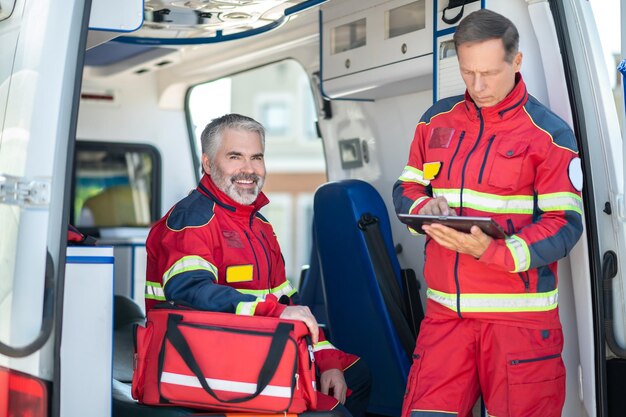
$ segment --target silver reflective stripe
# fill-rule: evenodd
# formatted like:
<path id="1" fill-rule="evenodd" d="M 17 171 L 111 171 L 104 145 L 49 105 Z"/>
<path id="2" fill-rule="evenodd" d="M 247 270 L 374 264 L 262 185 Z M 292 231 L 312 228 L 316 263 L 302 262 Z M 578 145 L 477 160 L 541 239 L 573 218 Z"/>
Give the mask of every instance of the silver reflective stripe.
<path id="1" fill-rule="evenodd" d="M 147 281 L 145 287 L 145 292 L 144 297 L 147 299 L 161 300 L 164 301 L 165 297 L 164 292 L 160 284 L 153 282 Z"/>
<path id="2" fill-rule="evenodd" d="M 511 254 L 514 260 L 515 268 L 512 272 L 520 272 L 528 270 L 530 266 L 530 254 L 528 246 L 524 240 L 514 235 L 509 238 L 505 239 L 505 243 Z"/>
<path id="3" fill-rule="evenodd" d="M 260 299 L 260 300 L 264 300 L 267 294 L 272 294 L 279 298 L 283 295 L 291 296 L 297 292 L 292 286 L 289 281 L 285 281 L 284 283 L 277 287 L 267 290 L 238 289 L 236 289 L 239 293 L 253 295 Z"/>
<path id="4" fill-rule="evenodd" d="M 422 197 L 421 197 L 414 202 L 409 209 L 408 213 L 410 214 L 413 210 L 416 207 L 421 203 L 426 200 L 432 198 L 428 196 L 424 196 Z"/>
<path id="5" fill-rule="evenodd" d="M 164 286 L 166 285 L 167 281 L 177 274 L 193 270 L 205 270 L 213 274 L 216 282 L 218 277 L 218 270 L 215 266 L 200 256 L 193 255 L 191 256 L 186 256 L 180 259 L 171 266 L 164 274 L 162 280 Z"/>
<path id="6" fill-rule="evenodd" d="M 533 204 L 533 196 L 521 195 L 503 196 L 475 191 L 471 189 L 463 189 L 463 206 L 477 210 L 494 213 L 532 214 L 534 209 Z M 451 207 L 460 207 L 461 195 L 460 189 L 433 189 L 433 197 L 445 197 Z"/>
<path id="7" fill-rule="evenodd" d="M 425 186 L 429 185 L 430 181 L 424 179 L 422 171 L 410 166 L 405 166 L 404 170 L 399 178 L 399 181 L 408 182 L 415 182 Z"/>
<path id="8" fill-rule="evenodd" d="M 241 302 L 237 304 L 236 311 L 235 313 L 239 315 L 245 315 L 250 316 L 254 315 L 255 310 L 257 305 L 260 301 L 255 301 L 251 302 Z"/>
<path id="9" fill-rule="evenodd" d="M 320 342 L 319 342 L 313 346 L 313 351 L 316 352 L 324 350 L 329 350 L 336 349 L 334 350 L 338 349 L 328 341 L 322 341 Z"/>
<path id="10" fill-rule="evenodd" d="M 270 290 L 270 293 L 275 295 L 279 300 L 281 296 L 285 295 L 289 297 L 291 297 L 296 291 L 292 286 L 289 281 L 287 281 L 278 287 L 277 287 Z"/>
<path id="11" fill-rule="evenodd" d="M 521 312 L 544 311 L 555 309 L 558 303 L 558 289 L 549 292 L 541 293 L 497 294 L 461 294 L 460 299 L 460 308 L 461 312 Z M 427 289 L 427 298 L 428 298 L 452 310 L 457 311 L 457 295 L 442 292 L 431 289 Z"/>
<path id="12" fill-rule="evenodd" d="M 583 206 L 581 197 L 573 193 L 562 192 L 564 193 L 558 193 L 538 195 L 538 206 L 543 212 L 554 211 L 574 211 L 582 215 Z"/>
<path id="13" fill-rule="evenodd" d="M 245 394 L 251 394 L 256 392 L 257 384 L 244 382 L 209 378 L 205 378 L 208 385 L 214 390 L 231 392 Z M 166 372 L 162 372 L 161 377 L 161 383 L 165 383 L 189 387 L 202 388 L 200 383 L 196 376 L 192 376 Z M 291 398 L 292 392 L 291 387 L 287 386 L 268 385 L 259 395 L 283 398 Z"/>

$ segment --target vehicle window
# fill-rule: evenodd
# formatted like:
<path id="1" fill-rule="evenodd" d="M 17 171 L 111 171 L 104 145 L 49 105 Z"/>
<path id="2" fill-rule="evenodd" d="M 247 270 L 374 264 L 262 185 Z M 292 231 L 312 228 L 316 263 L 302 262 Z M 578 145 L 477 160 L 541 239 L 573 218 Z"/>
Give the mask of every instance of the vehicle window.
<path id="1" fill-rule="evenodd" d="M 158 198 L 157 193 L 159 180 L 160 160 L 156 149 L 147 145 L 135 145 L 108 143 L 84 142 L 79 141 L 76 148 L 75 161 L 75 173 L 73 181 L 73 193 L 72 222 L 78 227 L 84 228 L 97 227 L 147 227 L 155 220 L 159 212 L 157 204 Z"/>
<path id="2" fill-rule="evenodd" d="M 317 135 L 316 124 L 317 118 L 310 82 L 306 73 L 299 63 L 293 60 L 285 60 L 192 87 L 187 105 L 192 126 L 194 144 L 199 158 L 201 153 L 200 136 L 205 126 L 213 119 L 230 112 L 238 113 L 252 117 L 263 124 L 266 129 L 266 141 L 265 158 L 267 169 L 267 180 L 263 191 L 269 196 L 270 204 L 260 211 L 271 221 L 279 240 L 286 264 L 287 276 L 294 285 L 298 285 L 301 266 L 309 263 L 311 243 L 311 233 L 313 194 L 317 187 L 326 181 L 326 169 L 322 141 Z"/>

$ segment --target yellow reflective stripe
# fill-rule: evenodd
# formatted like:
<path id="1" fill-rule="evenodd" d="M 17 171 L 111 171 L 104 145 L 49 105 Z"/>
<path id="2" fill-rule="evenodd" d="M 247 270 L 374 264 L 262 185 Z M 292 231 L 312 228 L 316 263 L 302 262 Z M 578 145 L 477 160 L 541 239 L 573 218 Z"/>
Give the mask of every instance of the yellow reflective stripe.
<path id="1" fill-rule="evenodd" d="M 552 211 L 574 211 L 582 215 L 582 210 L 583 206 L 582 199 L 578 194 L 566 192 L 562 192 L 560 193 L 542 194 L 538 196 L 538 205 L 541 210 L 545 212 Z"/>
<path id="2" fill-rule="evenodd" d="M 337 349 L 337 348 L 328 341 L 321 341 L 319 342 L 313 346 L 313 351 L 316 352 L 324 350 Z"/>
<path id="3" fill-rule="evenodd" d="M 185 256 L 174 263 L 164 274 L 162 280 L 164 286 L 166 285 L 167 281 L 176 275 L 185 272 L 195 270 L 205 270 L 212 273 L 217 281 L 218 275 L 218 268 L 200 256 L 192 255 L 190 256 Z"/>
<path id="4" fill-rule="evenodd" d="M 533 214 L 533 196 L 522 195 L 504 196 L 493 194 L 479 192 L 471 189 L 463 189 L 463 206 L 469 208 L 486 212 L 497 213 L 528 214 Z M 450 207 L 460 207 L 461 189 L 433 189 L 433 196 L 438 197 L 442 196 L 446 198 Z"/>
<path id="5" fill-rule="evenodd" d="M 292 286 L 289 281 L 285 281 L 284 283 L 277 287 L 267 290 L 238 289 L 236 289 L 239 293 L 253 295 L 264 299 L 267 294 L 274 294 L 279 299 L 282 295 L 286 295 L 290 297 L 297 292 Z"/>
<path id="6" fill-rule="evenodd" d="M 513 235 L 505 240 L 505 243 L 511 254 L 514 260 L 515 268 L 512 272 L 519 272 L 528 270 L 530 266 L 530 254 L 528 246 L 524 240 L 517 236 Z"/>
<path id="7" fill-rule="evenodd" d="M 429 185 L 430 181 L 424 179 L 423 172 L 416 168 L 407 165 L 404 169 L 400 177 L 399 176 L 399 181 L 408 182 L 415 182 L 425 186 Z"/>
<path id="8" fill-rule="evenodd" d="M 259 290 L 245 289 L 241 289 L 235 288 L 239 293 L 253 295 L 257 297 L 258 298 L 264 299 L 265 297 L 269 292 L 269 290 Z"/>
<path id="9" fill-rule="evenodd" d="M 450 415 L 450 417 L 454 416 L 458 416 L 457 412 L 452 412 L 439 410 L 423 409 L 412 409 L 410 415 L 410 417 L 435 417 L 435 415 Z"/>
<path id="10" fill-rule="evenodd" d="M 547 311 L 555 309 L 558 304 L 558 289 L 549 292 L 541 293 L 497 294 L 461 294 L 460 299 L 460 308 L 461 312 L 520 312 Z M 457 307 L 457 295 L 446 293 L 431 289 L 427 289 L 427 298 L 428 298 L 452 310 L 456 311 Z"/>
<path id="11" fill-rule="evenodd" d="M 255 301 L 253 302 L 242 302 L 238 303 L 236 309 L 235 313 L 239 315 L 242 315 L 253 316 L 256 308 L 258 304 L 261 301 Z"/>
<path id="12" fill-rule="evenodd" d="M 165 301 L 164 292 L 160 284 L 155 282 L 147 281 L 145 285 L 145 289 L 144 298 L 156 300 L 161 301 Z"/>

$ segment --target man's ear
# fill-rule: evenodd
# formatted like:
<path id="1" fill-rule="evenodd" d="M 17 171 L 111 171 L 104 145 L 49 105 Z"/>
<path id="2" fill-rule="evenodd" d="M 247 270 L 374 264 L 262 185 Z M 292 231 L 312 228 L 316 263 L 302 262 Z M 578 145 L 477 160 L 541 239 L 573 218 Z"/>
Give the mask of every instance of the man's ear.
<path id="1" fill-rule="evenodd" d="M 201 158 L 202 160 L 202 166 L 203 170 L 206 174 L 210 174 L 210 159 L 207 155 L 203 153 Z"/>
<path id="2" fill-rule="evenodd" d="M 519 72 L 521 68 L 522 60 L 523 56 L 521 52 L 518 51 L 515 56 L 513 60 L 513 64 L 515 72 Z"/>

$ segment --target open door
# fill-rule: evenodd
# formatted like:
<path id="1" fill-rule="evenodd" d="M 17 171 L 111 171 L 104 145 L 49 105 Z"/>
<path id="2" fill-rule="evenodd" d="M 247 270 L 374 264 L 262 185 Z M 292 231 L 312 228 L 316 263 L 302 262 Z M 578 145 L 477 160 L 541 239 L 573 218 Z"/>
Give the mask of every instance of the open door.
<path id="1" fill-rule="evenodd" d="M 612 379 L 606 376 L 614 373 L 612 358 L 626 356 L 626 271 L 621 264 L 626 253 L 626 214 L 624 204 L 624 168 L 623 147 L 618 108 L 624 100 L 613 80 L 620 82 L 619 76 L 614 78 L 616 63 L 607 71 L 600 33 L 611 24 L 610 19 L 619 19 L 619 1 L 597 2 L 593 8 L 588 0 L 549 1 L 560 43 L 572 113 L 572 122 L 579 144 L 585 177 L 583 195 L 585 218 L 585 235 L 570 255 L 580 357 L 579 377 L 580 383 L 580 396 L 588 416 L 617 416 L 612 409 L 623 413 L 624 405 L 615 409 L 615 401 L 624 401 L 623 394 L 611 395 Z M 626 367 L 620 366 L 621 387 L 626 379 Z M 614 21 L 612 27 L 619 28 L 619 23 Z"/>
<path id="2" fill-rule="evenodd" d="M 67 203 L 66 182 L 70 169 L 71 154 L 77 111 L 77 97 L 81 80 L 82 60 L 90 1 L 68 0 L 61 5 L 53 1 L 0 0 L 0 382 L 0 403 L 8 408 L 8 415 L 49 415 L 48 408 L 51 382 L 55 377 L 57 363 L 53 347 L 56 307 L 65 264 L 65 237 L 67 233 Z M 26 394 L 18 387 L 31 383 L 38 388 Z"/>

